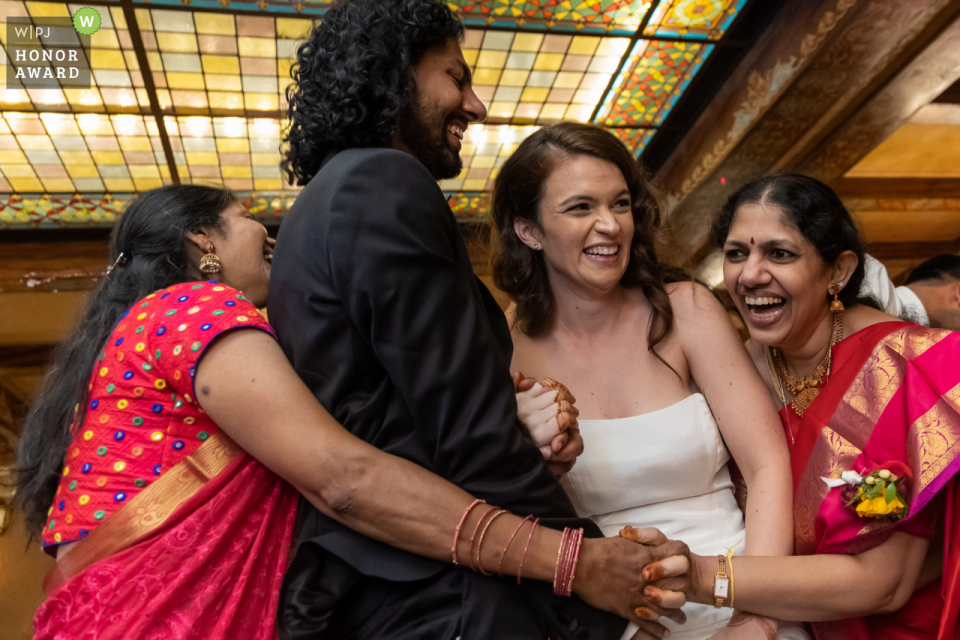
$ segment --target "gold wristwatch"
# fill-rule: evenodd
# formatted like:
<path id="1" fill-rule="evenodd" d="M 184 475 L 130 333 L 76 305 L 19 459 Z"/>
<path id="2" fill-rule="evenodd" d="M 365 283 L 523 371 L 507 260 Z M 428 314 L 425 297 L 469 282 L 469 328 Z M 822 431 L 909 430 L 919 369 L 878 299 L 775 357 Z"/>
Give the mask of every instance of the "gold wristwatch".
<path id="1" fill-rule="evenodd" d="M 729 596 L 730 588 L 730 579 L 727 574 L 727 559 L 723 556 L 718 556 L 719 566 L 714 582 L 714 590 L 713 594 L 715 599 L 715 608 L 722 608 Z"/>

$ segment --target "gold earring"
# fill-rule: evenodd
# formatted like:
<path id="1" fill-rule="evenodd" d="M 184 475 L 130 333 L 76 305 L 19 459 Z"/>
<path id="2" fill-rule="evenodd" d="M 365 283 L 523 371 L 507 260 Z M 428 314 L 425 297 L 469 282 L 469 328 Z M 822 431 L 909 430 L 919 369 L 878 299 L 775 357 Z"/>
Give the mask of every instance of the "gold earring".
<path id="1" fill-rule="evenodd" d="M 216 249 L 214 243 L 209 243 L 205 249 L 206 253 L 201 259 L 199 267 L 201 272 L 209 276 L 219 273 L 221 270 L 221 262 L 219 258 L 215 253 Z"/>
<path id="2" fill-rule="evenodd" d="M 833 283 L 829 286 L 828 291 L 834 298 L 830 305 L 830 311 L 835 312 L 841 312 L 845 310 L 843 302 L 838 299 L 838 295 L 842 288 L 844 283 L 840 282 L 838 283 Z"/>

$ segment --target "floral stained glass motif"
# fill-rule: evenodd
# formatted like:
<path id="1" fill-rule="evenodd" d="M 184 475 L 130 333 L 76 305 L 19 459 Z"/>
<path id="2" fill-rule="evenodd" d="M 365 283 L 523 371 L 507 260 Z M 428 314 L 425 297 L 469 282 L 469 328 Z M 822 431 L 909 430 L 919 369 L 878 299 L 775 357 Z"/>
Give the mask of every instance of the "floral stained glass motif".
<path id="1" fill-rule="evenodd" d="M 722 37 L 747 0 L 663 0 L 657 7 L 644 31 L 644 35 L 660 37 L 677 37 L 716 40 Z"/>
<path id="2" fill-rule="evenodd" d="M 689 42 L 668 42 L 639 40 L 636 44 L 606 100 L 600 108 L 596 122 L 608 126 L 660 126 L 702 64 L 712 51 L 715 46 Z"/>
<path id="3" fill-rule="evenodd" d="M 633 36 L 651 7 L 651 0 L 449 0 L 448 4 L 452 9 L 460 11 L 465 24 L 469 26 L 483 26 L 516 27 L 541 30 L 545 28 L 555 31 L 578 31 L 582 33 L 603 33 Z"/>
<path id="4" fill-rule="evenodd" d="M 18 193 L 0 197 L 0 229 L 51 229 L 69 227 L 112 227 L 135 194 L 128 193 L 114 194 L 56 194 L 22 195 Z M 297 193 L 258 192 L 238 193 L 238 200 L 257 220 L 265 224 L 278 224 L 293 204 Z M 461 209 L 469 203 L 468 199 L 460 205 Z"/>
<path id="5" fill-rule="evenodd" d="M 612 128 L 608 127 L 606 130 L 618 137 L 629 150 L 636 156 L 640 155 L 655 132 L 655 129 L 649 128 Z"/>

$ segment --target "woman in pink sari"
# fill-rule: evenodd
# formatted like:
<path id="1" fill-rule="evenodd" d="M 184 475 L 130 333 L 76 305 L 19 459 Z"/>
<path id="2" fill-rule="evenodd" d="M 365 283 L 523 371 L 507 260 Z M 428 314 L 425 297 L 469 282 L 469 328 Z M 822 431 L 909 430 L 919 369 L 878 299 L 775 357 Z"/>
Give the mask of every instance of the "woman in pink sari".
<path id="1" fill-rule="evenodd" d="M 694 568 L 684 586 L 688 596 L 698 602 L 728 603 L 753 612 L 783 619 L 810 621 L 819 640 L 946 640 L 960 637 L 960 497 L 956 490 L 960 454 L 960 334 L 906 323 L 875 309 L 857 296 L 864 274 L 864 254 L 856 226 L 836 195 L 821 182 L 798 174 L 756 179 L 734 194 L 713 223 L 712 239 L 724 252 L 724 279 L 750 331 L 749 349 L 772 394 L 784 408 L 779 412 L 792 455 L 796 558 L 692 558 Z M 646 569 L 649 578 L 671 570 L 673 559 Z M 713 593 L 728 584 L 730 594 Z"/>
<path id="2" fill-rule="evenodd" d="M 276 637 L 275 616 L 300 494 L 337 521 L 386 544 L 450 563 L 458 557 L 473 570 L 546 581 L 555 580 L 562 534 L 505 511 L 483 521 L 490 510 L 476 509 L 473 496 L 415 464 L 383 452 L 348 433 L 321 406 L 292 369 L 259 309 L 265 303 L 274 246 L 266 231 L 227 191 L 183 184 L 140 194 L 115 227 L 110 246 L 116 262 L 93 297 L 73 335 L 61 347 L 25 422 L 18 461 L 20 471 L 17 497 L 32 534 L 41 534 L 46 550 L 59 560 L 45 582 L 48 598 L 35 617 L 36 639 L 143 639 L 266 640 Z M 653 548 L 616 539 L 583 540 L 572 590 L 587 603 L 634 620 L 638 606 L 679 618 L 647 601 L 638 573 L 649 560 L 680 549 L 676 542 Z M 574 430 L 565 447 L 555 446 L 553 460 L 562 467 L 581 447 Z M 546 421 L 566 419 L 555 411 Z M 653 632 L 664 627 L 644 621 Z M 646 542 L 666 542 L 653 534 Z"/>

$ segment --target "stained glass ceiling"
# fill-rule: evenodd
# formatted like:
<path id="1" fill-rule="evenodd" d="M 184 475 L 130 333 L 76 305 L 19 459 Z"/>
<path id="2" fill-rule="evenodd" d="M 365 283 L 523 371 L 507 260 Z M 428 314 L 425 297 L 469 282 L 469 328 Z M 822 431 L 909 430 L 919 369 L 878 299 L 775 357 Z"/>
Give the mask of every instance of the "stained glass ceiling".
<path id="1" fill-rule="evenodd" d="M 112 212 L 134 193 L 178 181 L 227 186 L 255 202 L 267 202 L 264 215 L 277 217 L 298 192 L 282 180 L 279 165 L 286 88 L 295 51 L 315 20 L 321 20 L 330 3 L 313 0 L 102 0 L 81 4 L 46 1 L 0 0 L 0 17 L 41 23 L 48 18 L 68 18 L 82 6 L 97 7 L 103 21 L 100 30 L 80 45 L 81 66 L 91 69 L 91 87 L 32 88 L 8 77 L 0 90 L 0 227 L 110 224 L 112 215 L 67 215 L 62 212 L 100 201 Z M 469 218 L 483 202 L 501 165 L 523 139 L 542 126 L 562 121 L 592 122 L 609 129 L 639 156 L 727 31 L 748 0 L 448 0 L 467 26 L 463 52 L 474 73 L 476 93 L 488 108 L 487 122 L 469 128 L 463 149 L 464 170 L 457 178 L 440 183 L 458 212 Z M 0 27 L 5 63 L 10 64 L 6 29 Z"/>

